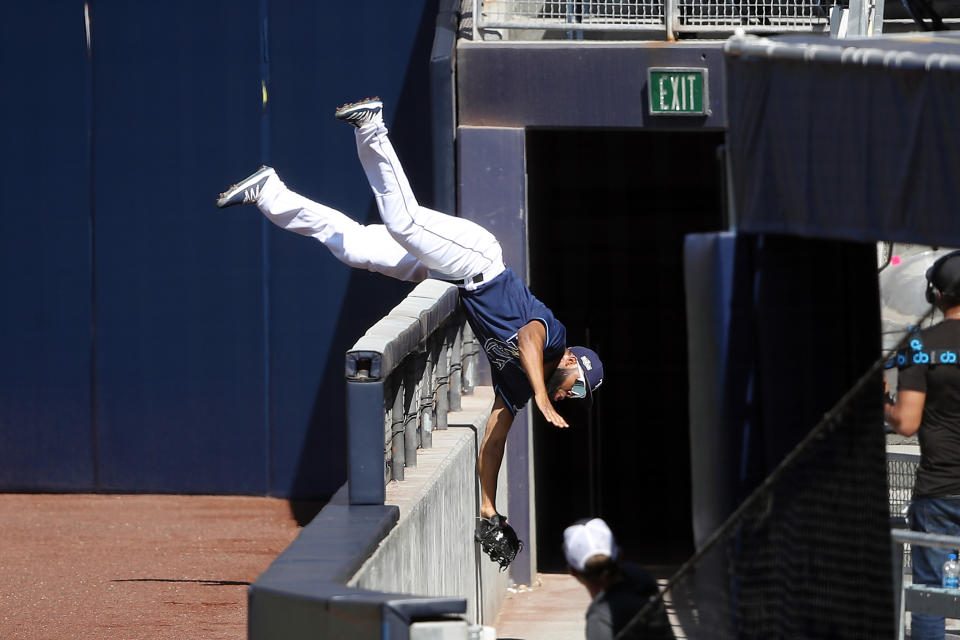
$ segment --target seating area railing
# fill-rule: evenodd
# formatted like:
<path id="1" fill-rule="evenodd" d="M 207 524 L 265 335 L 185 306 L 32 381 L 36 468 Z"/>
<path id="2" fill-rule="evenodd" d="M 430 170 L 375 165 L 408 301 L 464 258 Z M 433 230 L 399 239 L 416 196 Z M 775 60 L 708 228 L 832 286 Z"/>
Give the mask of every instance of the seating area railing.
<path id="1" fill-rule="evenodd" d="M 897 635 L 898 640 L 903 640 L 906 636 L 906 611 L 956 619 L 960 616 L 960 589 L 952 589 L 920 584 L 907 584 L 901 575 L 899 580 L 895 580 L 898 630 Z M 906 547 L 917 546 L 930 547 L 953 551 L 960 549 L 960 537 L 893 529 L 891 534 L 895 547 L 894 554 Z M 895 573 L 904 564 L 895 560 L 894 565 Z"/>
<path id="2" fill-rule="evenodd" d="M 842 3 L 831 0 L 473 0 L 474 40 L 483 39 L 480 34 L 491 29 L 558 30 L 568 39 L 582 39 L 587 32 L 648 32 L 651 37 L 671 40 L 681 34 L 715 34 L 725 38 L 740 29 L 755 33 L 823 32 L 831 30 L 831 17 L 837 22 L 843 11 L 848 11 L 850 23 L 866 25 L 882 22 L 883 0 L 851 0 Z"/>
<path id="3" fill-rule="evenodd" d="M 469 326 L 458 309 L 457 286 L 436 280 L 428 280 L 419 284 L 402 302 L 368 330 L 346 354 L 348 441 L 348 480 L 350 504 L 384 504 L 385 482 L 404 479 L 404 467 L 416 466 L 417 449 L 432 447 L 432 431 L 447 429 L 447 411 L 459 411 L 461 393 L 470 394 L 476 381 L 476 369 L 479 350 Z"/>

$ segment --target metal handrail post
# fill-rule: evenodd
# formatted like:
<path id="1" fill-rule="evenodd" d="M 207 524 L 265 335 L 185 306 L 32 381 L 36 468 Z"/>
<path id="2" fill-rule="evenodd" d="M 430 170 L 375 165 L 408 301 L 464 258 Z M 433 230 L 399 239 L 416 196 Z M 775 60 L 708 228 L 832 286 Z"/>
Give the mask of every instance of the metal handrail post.
<path id="1" fill-rule="evenodd" d="M 665 37 L 667 41 L 673 41 L 676 39 L 675 34 L 674 25 L 675 17 L 678 14 L 677 5 L 678 0 L 664 0 L 664 13 Z"/>
<path id="2" fill-rule="evenodd" d="M 872 8 L 869 25 L 869 30 L 867 35 L 872 36 L 878 36 L 882 34 L 883 30 L 884 10 L 885 4 L 884 0 L 872 0 Z"/>
<path id="3" fill-rule="evenodd" d="M 480 32 L 479 27 L 480 13 L 481 9 L 480 4 L 481 0 L 473 0 L 473 41 L 475 42 L 480 41 Z"/>
<path id="4" fill-rule="evenodd" d="M 448 373 L 448 391 L 447 396 L 450 411 L 461 411 L 462 381 L 462 341 L 463 323 L 457 322 L 451 326 L 451 330 L 452 337 L 448 351 L 449 364 Z"/>
<path id="5" fill-rule="evenodd" d="M 393 384 L 391 388 L 393 395 L 391 415 L 391 449 L 392 479 L 400 481 L 404 479 L 405 458 L 404 435 L 404 403 L 405 387 L 401 369 L 392 375 Z"/>
<path id="6" fill-rule="evenodd" d="M 431 351 L 428 346 L 420 357 L 422 362 L 422 372 L 419 399 L 419 423 L 420 443 L 423 449 L 432 448 L 432 434 L 434 427 L 434 381 L 432 357 Z"/>
<path id="7" fill-rule="evenodd" d="M 462 341 L 462 392 L 466 395 L 472 395 L 476 383 L 477 375 L 477 364 L 476 360 L 477 352 L 477 347 L 475 337 L 469 324 L 464 325 Z"/>
<path id="8" fill-rule="evenodd" d="M 419 412 L 417 364 L 417 359 L 409 356 L 403 366 L 404 389 L 403 400 L 404 413 L 403 420 L 403 434 L 404 466 L 411 467 L 417 466 L 417 450 L 418 440 L 417 433 Z"/>
<path id="9" fill-rule="evenodd" d="M 437 333 L 434 350 L 436 361 L 435 367 L 436 379 L 436 430 L 444 430 L 448 428 L 447 414 L 449 410 L 448 388 L 449 384 L 449 351 L 446 337 L 450 333 L 446 330 L 442 330 Z"/>

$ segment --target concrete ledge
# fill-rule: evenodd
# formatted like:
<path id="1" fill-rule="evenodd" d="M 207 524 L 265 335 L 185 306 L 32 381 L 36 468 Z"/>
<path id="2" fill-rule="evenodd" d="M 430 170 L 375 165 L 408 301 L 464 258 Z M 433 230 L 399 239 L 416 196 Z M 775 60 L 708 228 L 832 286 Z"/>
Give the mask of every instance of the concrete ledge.
<path id="1" fill-rule="evenodd" d="M 415 596 L 367 591 L 347 587 L 344 583 L 395 525 L 398 518 L 398 508 L 391 506 L 350 506 L 342 503 L 345 493 L 342 488 L 335 503 L 328 504 L 297 538 L 250 587 L 248 594 L 248 638 L 252 640 L 296 640 L 321 637 L 338 638 L 379 639 L 384 629 L 391 629 L 390 638 L 404 638 L 412 620 L 466 612 L 466 602 L 461 598 L 419 598 Z"/>
<path id="2" fill-rule="evenodd" d="M 387 505 L 349 505 L 346 484 L 248 590 L 248 639 L 253 640 L 298 640 L 302 638 L 382 638 L 385 631 L 391 639 L 406 638 L 411 621 L 466 613 L 469 621 L 493 620 L 505 597 L 510 578 L 479 552 L 472 535 L 479 502 L 479 486 L 476 474 L 476 455 L 494 399 L 493 389 L 479 386 L 473 395 L 462 397 L 461 411 L 448 413 L 448 429 L 433 432 L 433 448 L 420 450 L 417 467 L 407 467 L 405 481 L 387 485 Z M 501 470 L 499 501 L 506 497 L 505 464 Z"/>
<path id="3" fill-rule="evenodd" d="M 349 582 L 349 586 L 367 589 L 413 593 L 436 597 L 462 597 L 467 600 L 467 620 L 479 624 L 491 624 L 499 611 L 510 585 L 509 574 L 499 572 L 499 567 L 482 554 L 472 538 L 479 509 L 479 485 L 476 472 L 477 454 L 494 398 L 491 387 L 477 387 L 474 394 L 462 398 L 461 411 L 448 414 L 448 430 L 433 431 L 433 448 L 419 451 L 417 467 L 406 467 L 404 481 L 388 483 L 385 502 L 399 509 L 399 521 L 376 550 Z M 501 466 L 497 502 L 507 503 L 506 464 Z"/>

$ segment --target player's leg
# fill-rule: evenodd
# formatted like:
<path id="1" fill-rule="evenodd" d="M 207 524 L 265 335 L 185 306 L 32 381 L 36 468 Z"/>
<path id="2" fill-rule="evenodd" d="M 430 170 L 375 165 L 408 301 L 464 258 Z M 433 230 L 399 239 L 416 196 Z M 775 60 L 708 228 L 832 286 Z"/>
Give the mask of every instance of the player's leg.
<path id="1" fill-rule="evenodd" d="M 384 225 L 361 225 L 339 211 L 308 199 L 287 188 L 272 168 L 264 167 L 230 188 L 220 196 L 216 206 L 223 208 L 240 204 L 256 204 L 265 217 L 278 226 L 289 231 L 314 238 L 326 246 L 338 259 L 352 267 L 365 269 L 403 280 L 419 281 L 427 277 L 427 267 L 395 241 Z"/>
<path id="2" fill-rule="evenodd" d="M 458 280 L 482 274 L 487 281 L 503 270 L 502 251 L 498 242 L 492 234 L 473 222 L 422 207 L 418 204 L 390 141 L 380 113 L 381 109 L 379 101 L 369 100 L 343 107 L 337 111 L 337 117 L 357 126 L 356 137 L 359 158 L 375 195 L 382 220 L 393 237 L 408 251 L 429 267 L 434 277 Z M 466 288 L 473 288 L 474 284 L 467 283 Z"/>

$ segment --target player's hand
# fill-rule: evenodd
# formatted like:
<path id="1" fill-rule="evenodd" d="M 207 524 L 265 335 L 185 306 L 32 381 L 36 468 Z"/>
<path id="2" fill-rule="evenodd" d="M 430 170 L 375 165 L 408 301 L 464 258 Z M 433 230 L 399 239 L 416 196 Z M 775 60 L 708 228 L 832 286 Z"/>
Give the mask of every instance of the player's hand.
<path id="1" fill-rule="evenodd" d="M 547 394 L 542 394 L 538 394 L 535 398 L 536 403 L 541 412 L 548 422 L 559 428 L 566 428 L 570 426 L 564 419 L 555 409 Z"/>

